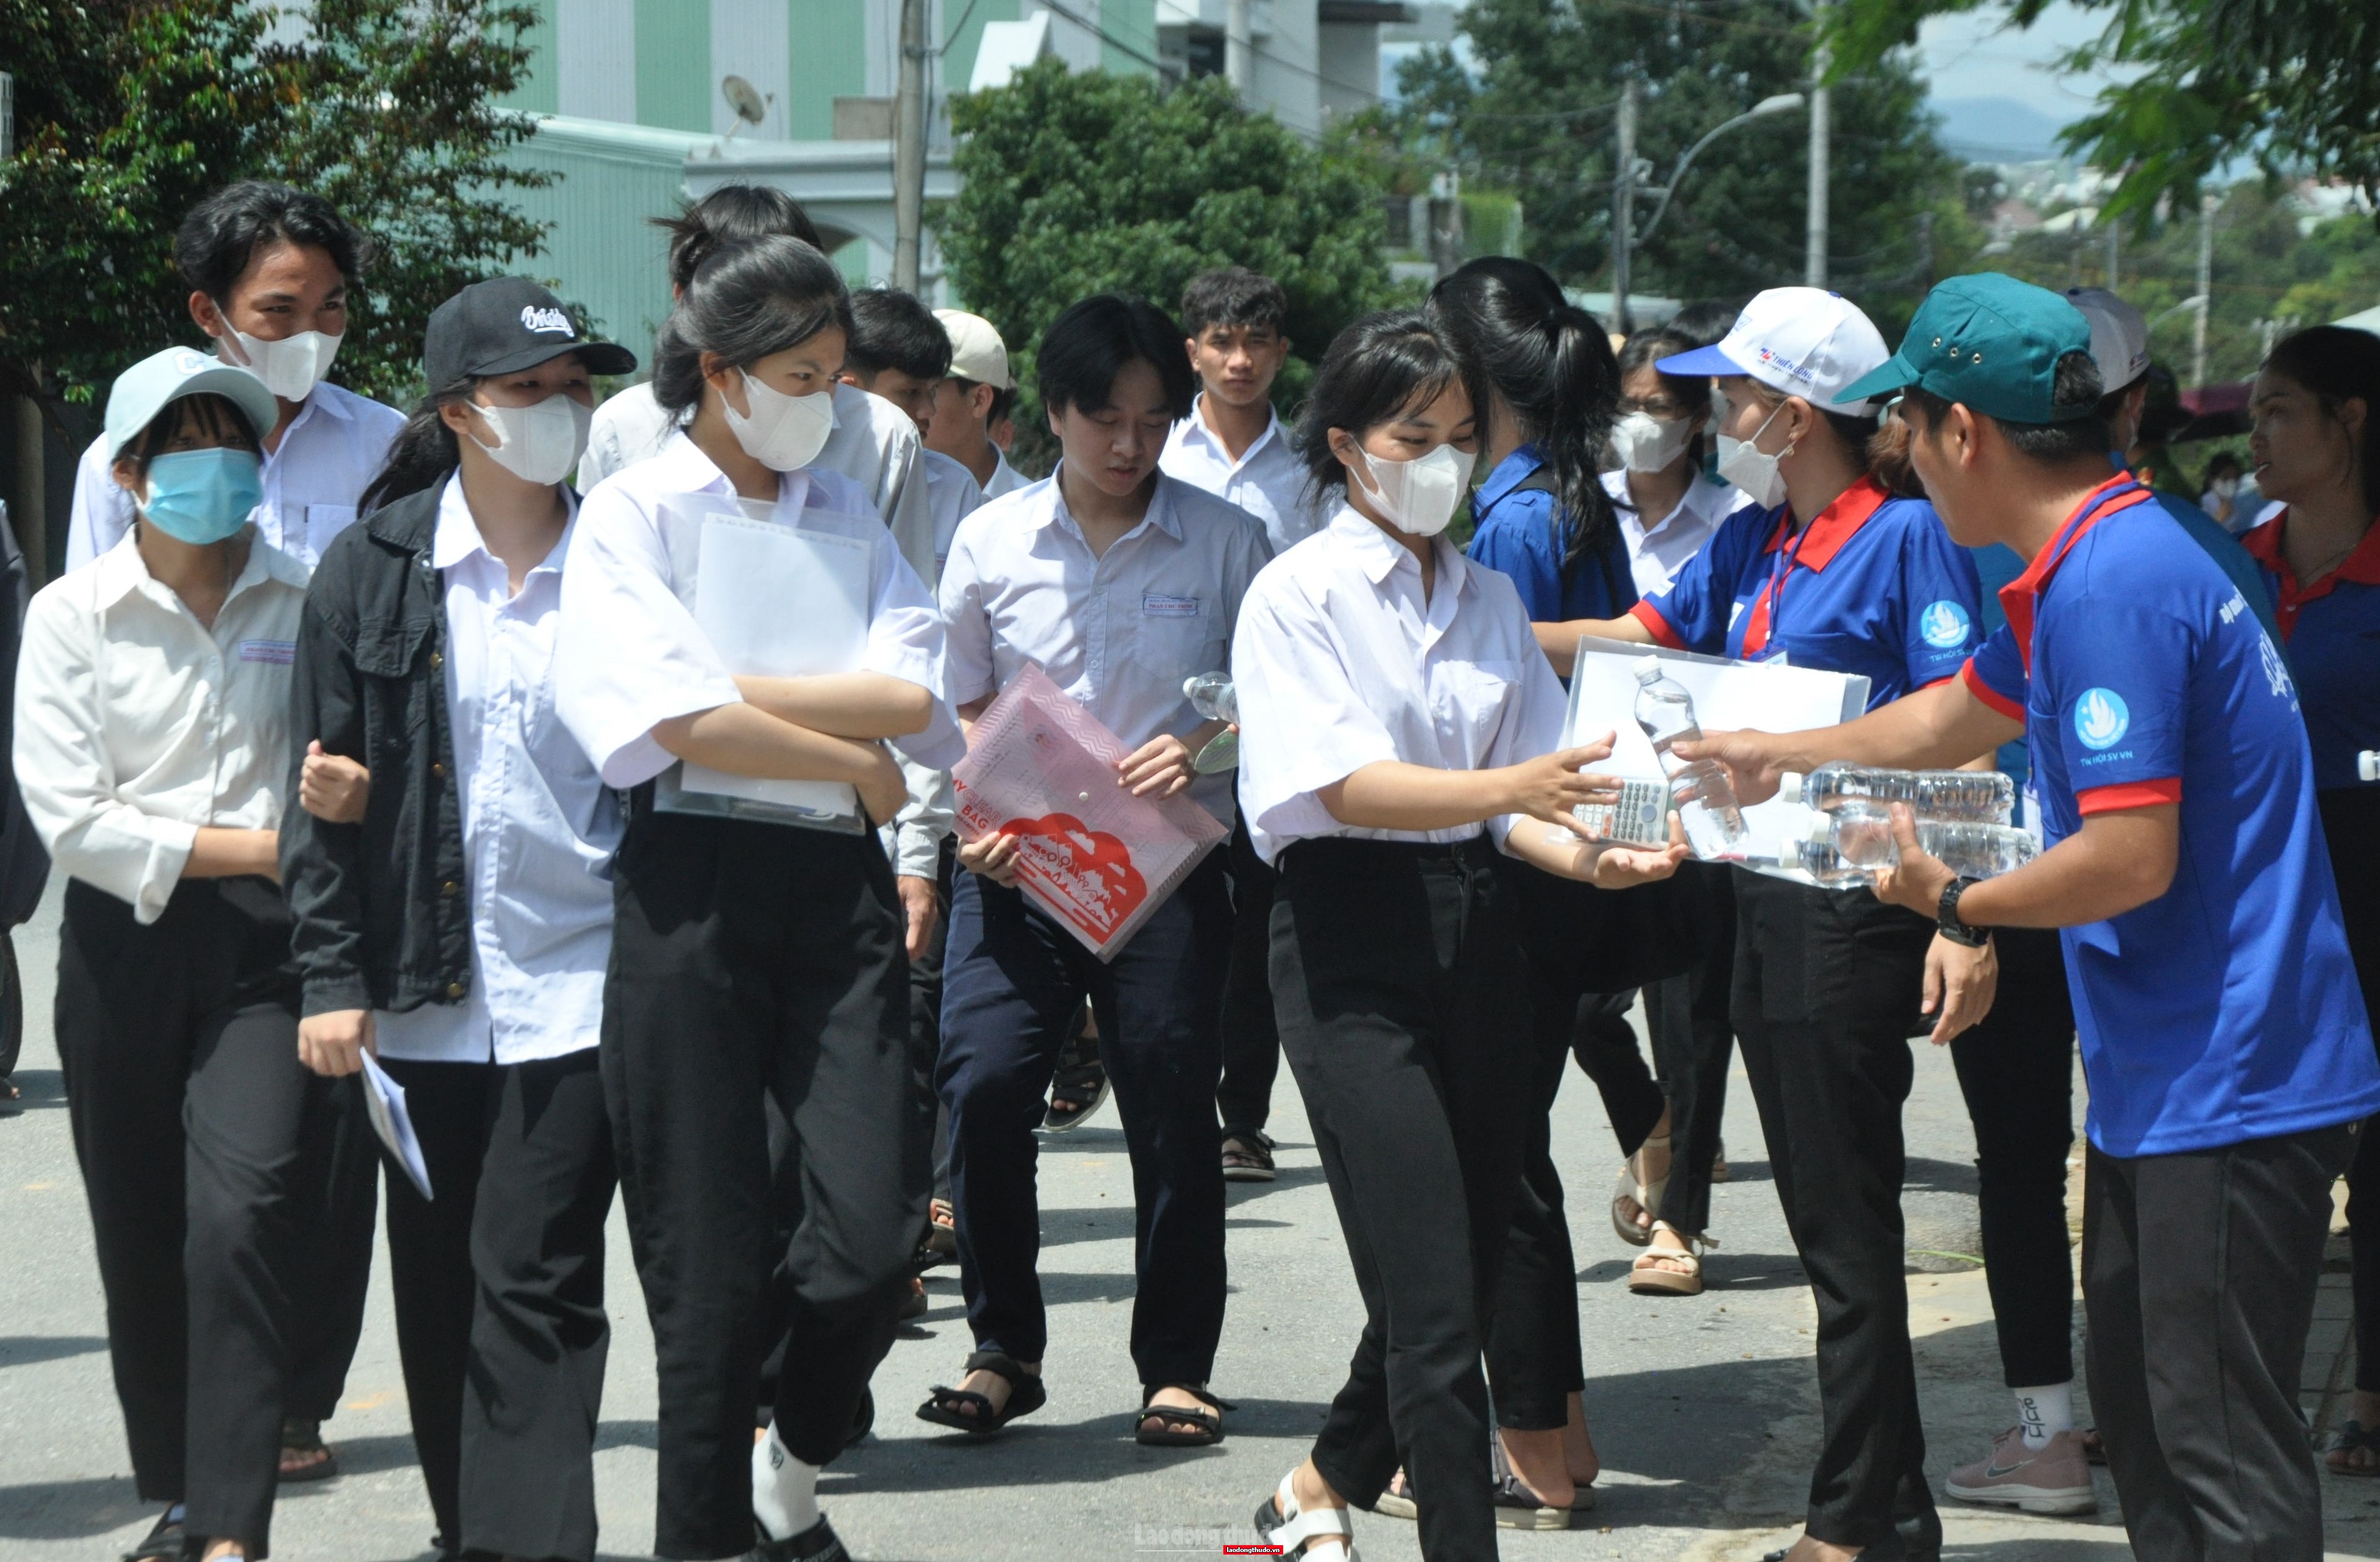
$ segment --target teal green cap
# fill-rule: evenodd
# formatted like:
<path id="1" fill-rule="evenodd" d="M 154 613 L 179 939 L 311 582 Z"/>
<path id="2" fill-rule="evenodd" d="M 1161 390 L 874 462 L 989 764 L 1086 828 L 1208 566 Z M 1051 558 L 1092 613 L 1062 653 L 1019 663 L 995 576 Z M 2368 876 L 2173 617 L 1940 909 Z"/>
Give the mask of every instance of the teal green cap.
<path id="1" fill-rule="evenodd" d="M 2045 425 L 2087 415 L 2096 403 L 2059 407 L 2053 402 L 2057 365 L 2067 353 L 2090 354 L 2091 333 L 2088 320 L 2061 296 L 2001 273 L 1978 273 L 1949 279 L 1934 287 L 1921 305 L 1896 355 L 1842 392 L 1844 399 L 1885 397 L 1913 386 L 2000 420 Z"/>

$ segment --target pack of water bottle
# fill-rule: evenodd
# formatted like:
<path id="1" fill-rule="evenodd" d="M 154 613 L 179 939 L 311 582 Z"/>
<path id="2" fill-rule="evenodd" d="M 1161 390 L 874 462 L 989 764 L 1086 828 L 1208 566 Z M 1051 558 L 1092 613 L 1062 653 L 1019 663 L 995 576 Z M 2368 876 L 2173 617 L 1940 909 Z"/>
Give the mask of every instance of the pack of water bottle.
<path id="1" fill-rule="evenodd" d="M 1860 767 L 1836 762 L 1804 774 L 1789 772 L 1781 778 L 1780 797 L 1811 809 L 1807 832 L 1785 841 L 1779 866 L 1826 888 L 1868 888 L 1876 873 L 1897 866 L 1900 857 L 1890 805 L 1905 804 L 1914 815 L 1918 845 L 1961 877 L 1984 878 L 2010 871 L 2035 857 L 2039 845 L 2029 831 L 2011 823 L 2016 804 L 2013 782 L 1998 771 L 1910 770 Z"/>

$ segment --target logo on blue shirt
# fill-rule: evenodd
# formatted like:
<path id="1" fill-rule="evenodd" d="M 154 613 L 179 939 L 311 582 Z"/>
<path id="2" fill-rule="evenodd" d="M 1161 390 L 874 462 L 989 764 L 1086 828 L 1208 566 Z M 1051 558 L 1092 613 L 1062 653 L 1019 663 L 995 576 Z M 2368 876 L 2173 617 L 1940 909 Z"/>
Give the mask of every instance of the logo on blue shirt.
<path id="1" fill-rule="evenodd" d="M 2075 708 L 2073 720 L 2076 735 L 2084 745 L 2094 750 L 2105 750 L 2121 740 L 2130 728 L 2129 708 L 2119 695 L 2106 687 L 2093 687 L 2082 696 Z"/>
<path id="2" fill-rule="evenodd" d="M 2285 661 L 2268 636 L 2259 630 L 2259 647 L 2263 667 L 2271 693 L 2277 697 L 2288 699 L 2293 708 L 2298 708 L 2298 702 L 2291 679 Z"/>
<path id="3" fill-rule="evenodd" d="M 1945 599 L 1935 601 L 1924 610 L 1919 621 L 1920 633 L 1927 644 L 1941 650 L 1962 645 L 1969 638 L 1970 620 L 1965 611 L 1953 601 Z"/>

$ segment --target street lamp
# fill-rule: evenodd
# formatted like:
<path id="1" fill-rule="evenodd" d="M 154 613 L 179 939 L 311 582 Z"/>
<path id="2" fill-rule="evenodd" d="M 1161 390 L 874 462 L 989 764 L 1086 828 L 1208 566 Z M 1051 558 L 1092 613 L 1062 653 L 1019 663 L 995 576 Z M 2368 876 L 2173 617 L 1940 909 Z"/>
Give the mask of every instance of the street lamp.
<path id="1" fill-rule="evenodd" d="M 1744 123 L 1803 106 L 1803 94 L 1792 91 L 1766 98 L 1746 112 L 1721 123 L 1698 139 L 1681 157 L 1651 218 L 1640 234 L 1633 227 L 1633 198 L 1637 176 L 1634 143 L 1637 83 L 1633 76 L 1624 82 L 1618 118 L 1619 168 L 1614 183 L 1613 318 L 1616 329 L 1624 332 L 1630 328 L 1628 304 L 1632 255 L 1659 223 L 1683 176 L 1695 157 L 1716 139 Z"/>
<path id="2" fill-rule="evenodd" d="M 1755 120 L 1803 107 L 1806 100 L 1801 92 L 1789 92 L 1767 97 L 1744 113 L 1725 121 L 1706 134 L 1682 155 L 1667 185 L 1661 190 L 1657 207 L 1642 231 L 1632 237 L 1632 246 L 1640 247 L 1656 230 L 1681 182 L 1696 156 L 1720 136 Z"/>

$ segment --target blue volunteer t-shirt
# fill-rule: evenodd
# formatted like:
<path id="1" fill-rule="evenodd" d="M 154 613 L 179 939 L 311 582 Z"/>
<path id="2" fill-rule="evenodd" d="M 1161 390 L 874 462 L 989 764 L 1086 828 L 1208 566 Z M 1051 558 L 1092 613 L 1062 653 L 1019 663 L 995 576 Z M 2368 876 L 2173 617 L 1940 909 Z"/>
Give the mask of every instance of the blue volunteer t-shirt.
<path id="1" fill-rule="evenodd" d="M 1534 445 L 1524 445 L 1500 463 L 1474 496 L 1475 530 L 1466 557 L 1511 577 L 1533 623 L 1613 618 L 1627 611 L 1638 599 L 1625 540 L 1615 525 L 1608 527 L 1599 545 L 1582 557 L 1565 579 L 1562 564 L 1566 515 L 1554 493 L 1541 487 L 1522 487 L 1546 466 Z"/>
<path id="2" fill-rule="evenodd" d="M 1873 478 L 1863 478 L 1798 532 L 1789 531 L 1786 508 L 1746 506 L 1733 514 L 1675 576 L 1669 590 L 1640 602 L 1632 611 L 1659 645 L 1757 661 L 1782 654 L 1791 665 L 1869 676 L 1871 709 L 1955 674 L 1979 642 L 1980 587 L 1973 560 L 1949 537 L 1928 502 L 1893 498 Z"/>
<path id="3" fill-rule="evenodd" d="M 2289 670 L 2242 594 L 2128 475 L 2100 487 L 2002 597 L 2009 620 L 1963 671 L 1968 686 L 1989 706 L 2024 720 L 2047 843 L 2056 847 L 2094 813 L 2178 803 L 2181 835 L 2175 879 L 2164 895 L 2120 916 L 2060 930 L 2090 1091 L 2089 1137 L 2106 1154 L 2129 1157 L 2211 1148 L 2354 1121 L 2380 1110 L 2380 1073 L 2314 805 L 2313 763 Z"/>
<path id="4" fill-rule="evenodd" d="M 2279 624 L 2298 683 L 2313 757 L 2316 789 L 2325 791 L 2365 786 L 2358 773 L 2358 756 L 2362 750 L 2380 749 L 2380 526 L 2370 527 L 2349 556 L 2308 588 L 2300 586 L 2280 547 L 2289 515 L 2285 512 L 2244 535 L 2240 541 L 2265 570 L 2279 602 Z"/>

